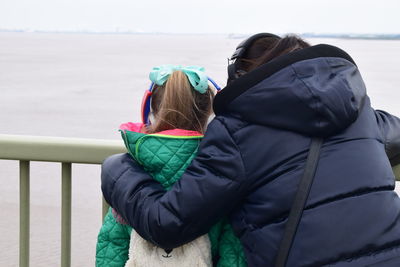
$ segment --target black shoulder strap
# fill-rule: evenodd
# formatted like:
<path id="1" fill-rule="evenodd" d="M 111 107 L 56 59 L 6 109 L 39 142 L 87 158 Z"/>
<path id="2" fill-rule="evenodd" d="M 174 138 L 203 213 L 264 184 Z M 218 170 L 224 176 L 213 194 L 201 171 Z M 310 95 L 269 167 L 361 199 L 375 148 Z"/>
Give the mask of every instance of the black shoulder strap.
<path id="1" fill-rule="evenodd" d="M 290 211 L 282 240 L 278 251 L 276 260 L 275 267 L 284 267 L 286 263 L 293 241 L 299 223 L 311 188 L 316 169 L 318 162 L 321 147 L 323 142 L 322 138 L 314 138 L 312 141 L 307 159 L 303 176 L 301 180 L 292 206 Z"/>

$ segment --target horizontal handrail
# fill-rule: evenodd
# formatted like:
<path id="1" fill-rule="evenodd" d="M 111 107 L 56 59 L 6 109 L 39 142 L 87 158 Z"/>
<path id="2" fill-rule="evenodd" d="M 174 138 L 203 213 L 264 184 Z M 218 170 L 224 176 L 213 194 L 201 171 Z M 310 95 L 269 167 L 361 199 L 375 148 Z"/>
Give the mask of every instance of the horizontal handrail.
<path id="1" fill-rule="evenodd" d="M 8 135 L 0 134 L 0 159 L 36 161 L 63 162 L 93 164 L 101 164 L 105 158 L 113 154 L 122 153 L 127 152 L 122 140 L 87 139 L 81 138 L 68 138 L 56 137 L 36 136 L 14 135 Z"/>
<path id="2" fill-rule="evenodd" d="M 71 185 L 71 163 L 101 164 L 105 158 L 113 154 L 126 152 L 126 149 L 122 141 L 112 140 L 72 138 L 14 135 L 0 135 L 0 136 L 0 159 L 16 160 L 20 160 L 20 266 L 25 267 L 29 267 L 29 249 L 30 215 L 30 180 L 29 175 L 30 169 L 29 165 L 30 161 L 37 161 L 58 162 L 62 162 L 62 185 L 61 252 L 61 267 L 70 267 L 71 263 L 71 194 L 72 190 Z M 108 204 L 103 200 L 103 218 L 108 208 Z"/>
<path id="3" fill-rule="evenodd" d="M 393 166 L 393 169 L 392 167 L 396 180 L 399 181 L 400 181 L 400 164 Z"/>

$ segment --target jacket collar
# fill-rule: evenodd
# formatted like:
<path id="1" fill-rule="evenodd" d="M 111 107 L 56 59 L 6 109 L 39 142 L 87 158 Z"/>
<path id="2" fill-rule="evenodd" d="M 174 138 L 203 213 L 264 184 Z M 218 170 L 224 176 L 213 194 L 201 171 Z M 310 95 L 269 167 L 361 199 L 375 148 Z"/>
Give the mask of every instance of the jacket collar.
<path id="1" fill-rule="evenodd" d="M 323 57 L 336 57 L 345 59 L 356 65 L 353 59 L 344 51 L 337 47 L 324 44 L 313 46 L 290 53 L 279 57 L 265 64 L 235 80 L 218 93 L 214 99 L 213 105 L 214 113 L 218 115 L 222 114 L 233 100 L 260 82 L 266 79 L 275 73 L 297 62 L 305 60 Z"/>

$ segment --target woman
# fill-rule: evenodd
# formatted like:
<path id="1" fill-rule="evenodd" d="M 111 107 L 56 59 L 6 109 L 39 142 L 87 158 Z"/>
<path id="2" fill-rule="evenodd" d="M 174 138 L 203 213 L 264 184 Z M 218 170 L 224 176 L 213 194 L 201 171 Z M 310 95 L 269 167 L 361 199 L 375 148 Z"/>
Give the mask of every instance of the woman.
<path id="1" fill-rule="evenodd" d="M 391 165 L 399 162 L 400 148 L 400 120 L 385 112 L 372 110 L 361 76 L 353 59 L 341 49 L 327 45 L 310 46 L 298 37 L 290 36 L 281 39 L 273 35 L 258 34 L 240 45 L 234 55 L 235 63 L 229 67 L 229 84 L 214 99 L 215 118 L 209 125 L 196 157 L 178 182 L 167 192 L 148 175 L 127 155 L 114 155 L 104 162 L 102 172 L 102 189 L 105 198 L 144 238 L 164 248 L 173 248 L 190 241 L 205 233 L 224 215 L 229 215 L 232 225 L 244 248 L 248 266 L 270 266 L 274 265 L 289 213 L 305 164 L 312 137 L 322 137 L 324 141 L 311 190 L 287 260 L 287 266 L 367 266 L 400 266 L 400 200 L 394 190 L 395 183 Z M 271 40 L 261 54 L 252 59 L 253 44 L 260 43 L 260 39 Z"/>

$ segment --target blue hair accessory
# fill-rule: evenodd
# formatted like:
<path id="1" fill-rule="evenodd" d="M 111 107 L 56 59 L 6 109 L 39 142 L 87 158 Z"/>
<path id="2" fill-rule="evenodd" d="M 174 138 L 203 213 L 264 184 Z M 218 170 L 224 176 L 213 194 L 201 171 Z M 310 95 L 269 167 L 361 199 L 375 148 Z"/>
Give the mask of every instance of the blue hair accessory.
<path id="1" fill-rule="evenodd" d="M 153 68 L 149 75 L 150 80 L 155 84 L 162 86 L 168 79 L 171 74 L 175 71 L 182 71 L 187 77 L 190 83 L 197 92 L 203 94 L 207 91 L 208 87 L 208 78 L 205 73 L 205 69 L 203 67 L 193 66 L 168 65 L 161 65 Z"/>
<path id="2" fill-rule="evenodd" d="M 150 105 L 152 93 L 155 84 L 161 86 L 167 81 L 169 77 L 174 71 L 179 70 L 185 73 L 189 81 L 193 88 L 201 93 L 205 93 L 208 88 L 208 84 L 207 80 L 213 84 L 217 91 L 221 91 L 221 87 L 213 80 L 205 75 L 204 68 L 195 66 L 190 66 L 186 67 L 170 65 L 163 65 L 158 67 L 154 67 L 150 73 L 149 77 L 152 82 L 148 90 L 145 91 L 142 101 L 141 110 L 142 108 L 142 122 L 147 125 L 149 125 L 150 121 L 149 122 Z"/>

